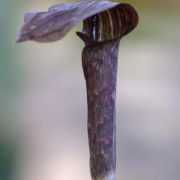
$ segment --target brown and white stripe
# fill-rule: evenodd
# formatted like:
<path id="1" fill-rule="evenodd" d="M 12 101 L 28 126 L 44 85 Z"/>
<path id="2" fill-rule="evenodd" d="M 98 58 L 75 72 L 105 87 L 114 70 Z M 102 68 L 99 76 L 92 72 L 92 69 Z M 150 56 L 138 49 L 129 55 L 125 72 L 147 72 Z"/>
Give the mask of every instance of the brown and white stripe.
<path id="1" fill-rule="evenodd" d="M 84 20 L 83 25 L 83 34 L 92 40 L 92 41 L 99 42 L 107 41 L 115 39 L 119 39 L 131 31 L 136 27 L 138 20 L 138 16 L 136 12 L 132 6 L 128 4 L 120 4 L 116 6 L 107 10 L 94 15 Z"/>

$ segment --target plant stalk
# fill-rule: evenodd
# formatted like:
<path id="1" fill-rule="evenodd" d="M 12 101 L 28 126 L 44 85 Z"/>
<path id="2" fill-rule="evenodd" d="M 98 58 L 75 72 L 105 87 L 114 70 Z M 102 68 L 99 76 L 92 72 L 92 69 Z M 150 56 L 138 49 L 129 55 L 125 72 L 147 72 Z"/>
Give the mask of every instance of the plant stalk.
<path id="1" fill-rule="evenodd" d="M 116 100 L 116 90 L 117 68 L 119 45 L 119 40 L 114 40 L 106 42 L 87 45 L 83 50 L 82 57 L 82 62 L 84 74 L 86 82 L 87 92 L 88 114 L 88 131 L 90 154 L 90 168 L 91 172 L 92 180 L 116 180 L 116 108 L 115 104 Z"/>

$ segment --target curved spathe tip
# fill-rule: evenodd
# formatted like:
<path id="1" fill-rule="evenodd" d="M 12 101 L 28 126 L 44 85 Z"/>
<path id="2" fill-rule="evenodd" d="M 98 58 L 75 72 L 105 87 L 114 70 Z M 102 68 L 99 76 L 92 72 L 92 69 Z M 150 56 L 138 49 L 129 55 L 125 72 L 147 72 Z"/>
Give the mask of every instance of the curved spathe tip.
<path id="1" fill-rule="evenodd" d="M 102 28 L 97 29 L 105 32 L 97 41 L 103 41 L 111 38 L 114 36 L 119 38 L 126 34 L 134 28 L 138 21 L 137 14 L 132 6 L 126 4 L 122 4 L 105 0 L 87 0 L 89 1 L 84 1 L 76 3 L 65 3 L 53 6 L 49 8 L 48 12 L 26 13 L 24 19 L 24 24 L 22 27 L 16 42 L 21 42 L 29 40 L 40 42 L 51 42 L 56 41 L 62 38 L 76 25 L 82 21 L 84 21 L 84 24 L 90 20 L 92 16 L 97 15 L 101 17 L 102 15 L 102 21 L 98 22 L 103 23 Z M 84 25 L 83 32 L 86 37 L 92 39 L 92 38 L 89 34 L 90 30 L 86 30 L 91 27 Z M 119 29 L 114 26 L 116 21 L 120 22 L 122 21 L 123 28 L 119 28 Z M 113 23 L 113 30 L 109 30 L 108 28 L 104 28 L 105 26 L 109 26 L 108 23 Z M 110 16 L 105 17 L 106 12 L 110 12 Z M 118 30 L 121 30 L 120 34 L 118 34 Z M 113 19 L 110 22 L 109 18 Z M 117 19 L 120 18 L 120 21 Z"/>

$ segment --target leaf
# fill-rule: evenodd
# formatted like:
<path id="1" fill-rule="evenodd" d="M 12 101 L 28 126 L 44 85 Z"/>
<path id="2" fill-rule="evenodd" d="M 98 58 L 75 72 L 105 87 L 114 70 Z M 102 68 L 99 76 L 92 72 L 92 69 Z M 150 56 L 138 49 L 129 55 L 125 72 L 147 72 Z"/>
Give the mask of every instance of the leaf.
<path id="1" fill-rule="evenodd" d="M 109 27 L 108 23 L 115 25 L 115 21 L 122 21 L 123 26 L 128 26 L 132 18 L 137 15 L 134 9 L 131 5 L 117 3 L 104 0 L 89 0 L 85 1 L 76 3 L 65 3 L 57 5 L 51 6 L 47 12 L 26 13 L 24 19 L 24 24 L 22 27 L 16 42 L 21 42 L 29 40 L 40 42 L 49 42 L 56 41 L 64 37 L 73 27 L 79 23 L 84 20 L 84 28 L 83 33 L 87 38 L 91 38 L 87 31 L 88 28 L 90 28 L 88 24 L 90 20 L 89 18 L 95 15 L 99 15 L 100 18 L 104 20 L 98 22 L 102 24 L 103 28 L 97 30 L 106 31 L 102 38 L 98 37 L 98 41 L 108 40 L 107 36 L 108 36 L 109 31 L 112 35 L 112 31 L 107 28 Z M 127 27 L 124 33 L 130 29 Z M 115 19 L 112 21 L 108 20 L 111 18 Z M 120 36 L 113 30 L 115 32 L 115 36 Z M 106 15 L 109 11 L 111 15 Z M 133 25 L 133 29 L 137 22 Z M 79 36 L 83 36 L 83 35 L 79 33 Z M 123 34 L 121 31 L 121 35 Z M 118 14 L 120 15 L 115 15 Z"/>

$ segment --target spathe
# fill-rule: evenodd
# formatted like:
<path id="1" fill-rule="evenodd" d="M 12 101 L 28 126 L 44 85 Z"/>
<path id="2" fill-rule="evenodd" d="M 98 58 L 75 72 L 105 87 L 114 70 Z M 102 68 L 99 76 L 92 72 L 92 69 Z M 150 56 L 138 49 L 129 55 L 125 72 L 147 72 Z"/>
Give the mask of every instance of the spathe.
<path id="1" fill-rule="evenodd" d="M 100 15 L 101 23 L 105 27 L 107 23 L 114 23 L 121 22 L 121 30 L 123 29 L 125 33 L 118 34 L 119 30 L 116 31 L 113 36 L 109 37 L 107 33 L 102 37 L 97 39 L 97 41 L 105 41 L 114 38 L 119 38 L 127 33 L 132 30 L 136 26 L 138 21 L 138 17 L 136 12 L 132 6 L 128 4 L 123 4 L 115 2 L 112 2 L 104 0 L 90 0 L 88 1 L 84 1 L 76 3 L 65 3 L 57 5 L 51 6 L 47 12 L 26 13 L 24 19 L 24 23 L 22 27 L 16 42 L 21 42 L 29 40 L 40 42 L 51 42 L 56 41 L 62 38 L 76 25 L 83 21 L 84 21 L 84 28 L 83 32 L 90 38 L 88 33 L 85 29 L 89 28 L 87 24 L 89 18 L 95 15 Z M 107 18 L 102 18 L 106 11 L 109 15 L 108 14 Z M 111 18 L 111 22 L 110 22 L 108 18 Z"/>

